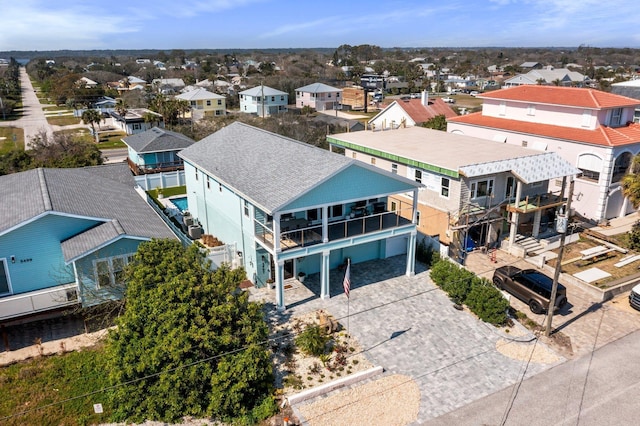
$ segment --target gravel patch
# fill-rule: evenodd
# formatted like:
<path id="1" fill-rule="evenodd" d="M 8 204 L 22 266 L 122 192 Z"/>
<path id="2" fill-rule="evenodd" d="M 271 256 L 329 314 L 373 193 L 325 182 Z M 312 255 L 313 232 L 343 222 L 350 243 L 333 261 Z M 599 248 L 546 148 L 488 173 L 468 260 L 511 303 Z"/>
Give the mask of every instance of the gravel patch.
<path id="1" fill-rule="evenodd" d="M 309 426 L 331 426 L 339 424 L 352 425 L 368 425 L 373 423 L 382 425 L 397 426 L 405 425 L 415 422 L 418 417 L 420 402 L 420 391 L 416 382 L 410 377 L 403 375 L 391 375 L 340 392 L 328 397 L 296 407 L 299 412 Z"/>

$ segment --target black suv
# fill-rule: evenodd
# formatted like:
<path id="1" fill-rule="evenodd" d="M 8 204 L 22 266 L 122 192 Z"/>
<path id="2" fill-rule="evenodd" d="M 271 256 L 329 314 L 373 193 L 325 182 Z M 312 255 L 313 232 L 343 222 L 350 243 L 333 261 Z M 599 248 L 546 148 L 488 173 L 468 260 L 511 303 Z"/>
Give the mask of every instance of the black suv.
<path id="1" fill-rule="evenodd" d="M 527 304 L 533 313 L 538 314 L 543 313 L 549 309 L 553 279 L 534 269 L 522 270 L 513 266 L 505 266 L 497 269 L 494 273 L 493 282 L 499 289 L 504 290 L 516 297 Z M 558 283 L 556 299 L 554 305 L 554 311 L 567 304 L 566 289 L 563 285 Z"/>

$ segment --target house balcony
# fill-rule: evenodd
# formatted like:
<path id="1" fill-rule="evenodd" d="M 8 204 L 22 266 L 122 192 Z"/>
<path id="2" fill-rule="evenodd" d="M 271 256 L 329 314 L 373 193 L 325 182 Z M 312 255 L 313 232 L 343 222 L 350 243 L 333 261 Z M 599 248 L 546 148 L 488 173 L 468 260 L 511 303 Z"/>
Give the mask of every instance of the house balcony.
<path id="1" fill-rule="evenodd" d="M 508 212 L 525 214 L 560 206 L 566 203 L 566 198 L 563 198 L 560 194 L 546 193 L 533 196 L 528 196 L 518 202 L 513 201 L 507 204 L 506 208 Z"/>
<path id="2" fill-rule="evenodd" d="M 358 217 L 349 217 L 344 220 L 327 223 L 327 242 L 332 242 L 357 236 L 374 233 L 412 224 L 411 220 L 404 218 L 401 211 L 393 211 L 371 214 L 364 214 Z M 310 225 L 306 220 L 295 219 L 282 223 L 290 226 L 281 226 L 282 230 L 279 237 L 281 251 L 303 248 L 323 243 L 323 224 Z M 270 248 L 274 249 L 274 233 L 270 227 L 271 224 L 264 225 L 256 221 L 256 237 Z M 411 216 L 410 209 L 406 209 L 405 216 Z"/>
<path id="3" fill-rule="evenodd" d="M 167 162 L 146 164 L 142 165 L 138 165 L 133 162 L 127 156 L 127 162 L 132 172 L 137 176 L 147 174 L 159 173 L 164 172 L 170 172 L 184 169 L 183 161 Z"/>
<path id="4" fill-rule="evenodd" d="M 2 321 L 61 308 L 79 304 L 78 289 L 76 283 L 71 283 L 36 291 L 15 295 L 0 298 L 0 321 Z"/>

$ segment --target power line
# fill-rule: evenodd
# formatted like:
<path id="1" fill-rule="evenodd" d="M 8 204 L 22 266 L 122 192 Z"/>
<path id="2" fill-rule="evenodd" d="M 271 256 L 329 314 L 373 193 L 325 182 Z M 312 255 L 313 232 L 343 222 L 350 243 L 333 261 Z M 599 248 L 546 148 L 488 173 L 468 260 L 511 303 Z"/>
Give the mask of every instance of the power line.
<path id="1" fill-rule="evenodd" d="M 130 380 L 80 395 L 51 403 L 13 414 L 0 418 L 0 420 L 5 420 L 39 410 L 66 403 L 67 402 L 97 394 L 141 381 L 184 368 L 210 361 L 248 349 L 251 346 L 247 345 L 236 349 L 178 366 L 165 370 L 147 375 L 143 377 Z M 355 312 L 351 316 L 361 314 L 367 312 L 432 292 L 440 288 L 434 282 L 434 288 L 422 291 L 388 302 Z M 293 331 L 288 333 L 258 342 L 259 346 L 294 336 L 302 332 L 297 333 Z M 436 372 L 464 361 L 486 353 L 494 349 L 490 349 L 477 354 L 473 355 L 433 371 Z M 520 340 L 512 339 L 508 339 L 506 344 Z M 487 273 L 494 269 L 492 269 L 478 273 L 476 275 Z M 506 264 L 509 265 L 519 261 L 519 258 L 511 262 Z M 420 378 L 430 373 L 428 372 L 416 378 Z M 336 317 L 338 321 L 346 317 Z M 76 380 L 87 379 L 84 377 Z M 194 349 L 195 345 L 188 349 Z"/>

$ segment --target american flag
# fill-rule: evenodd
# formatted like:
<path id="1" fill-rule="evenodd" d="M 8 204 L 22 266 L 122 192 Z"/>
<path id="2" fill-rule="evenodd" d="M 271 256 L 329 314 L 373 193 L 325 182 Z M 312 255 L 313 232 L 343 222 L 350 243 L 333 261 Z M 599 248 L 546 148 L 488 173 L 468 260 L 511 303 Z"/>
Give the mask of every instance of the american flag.
<path id="1" fill-rule="evenodd" d="M 343 285 L 345 294 L 349 299 L 351 281 L 350 280 L 350 259 L 349 259 L 345 274 L 344 280 L 343 281 Z"/>

